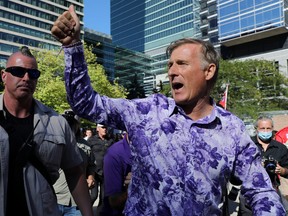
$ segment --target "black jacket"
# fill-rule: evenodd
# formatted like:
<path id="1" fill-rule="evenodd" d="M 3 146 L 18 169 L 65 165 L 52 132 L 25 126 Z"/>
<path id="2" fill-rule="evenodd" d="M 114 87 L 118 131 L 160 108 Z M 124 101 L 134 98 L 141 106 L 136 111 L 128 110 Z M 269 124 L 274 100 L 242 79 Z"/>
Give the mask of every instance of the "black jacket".
<path id="1" fill-rule="evenodd" d="M 91 137 L 87 140 L 91 148 L 91 150 L 94 155 L 96 162 L 97 165 L 96 172 L 99 176 L 103 176 L 103 162 L 105 153 L 108 148 L 113 142 L 113 140 L 112 139 L 106 140 L 108 139 L 101 140 L 98 135 L 96 135 Z"/>

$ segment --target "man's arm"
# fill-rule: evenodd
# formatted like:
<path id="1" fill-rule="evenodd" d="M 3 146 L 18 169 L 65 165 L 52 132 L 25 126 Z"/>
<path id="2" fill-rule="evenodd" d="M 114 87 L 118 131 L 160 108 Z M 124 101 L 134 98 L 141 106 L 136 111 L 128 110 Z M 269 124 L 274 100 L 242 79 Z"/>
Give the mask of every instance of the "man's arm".
<path id="1" fill-rule="evenodd" d="M 125 206 L 126 201 L 128 196 L 127 194 L 127 190 L 124 192 L 122 192 L 118 194 L 114 194 L 110 196 L 109 197 L 109 203 L 112 208 L 119 210 L 123 210 Z"/>
<path id="2" fill-rule="evenodd" d="M 54 23 L 51 32 L 56 39 L 62 43 L 65 57 L 65 67 L 64 76 L 68 102 L 75 113 L 79 116 L 93 122 L 101 122 L 121 130 L 127 130 L 125 123 L 127 123 L 127 119 L 135 121 L 132 116 L 136 113 L 138 107 L 136 103 L 143 103 L 143 99 L 134 100 L 132 101 L 119 98 L 111 98 L 99 95 L 92 87 L 84 54 L 84 48 L 80 41 L 80 28 L 79 19 L 72 6 L 70 5 L 69 10 L 60 15 Z M 73 32 L 70 31 L 74 25 Z"/>
<path id="3" fill-rule="evenodd" d="M 87 181 L 89 190 L 90 189 L 94 187 L 96 182 L 95 182 L 96 166 L 96 162 L 93 152 L 91 151 L 89 156 L 88 157 L 88 164 L 86 169 Z"/>
<path id="4" fill-rule="evenodd" d="M 288 150 L 284 145 L 280 147 L 283 147 L 278 150 L 280 151 L 279 154 L 281 151 L 281 156 L 282 154 L 280 161 L 278 161 L 275 171 L 276 174 L 278 174 L 283 177 L 288 178 Z"/>
<path id="5" fill-rule="evenodd" d="M 68 169 L 65 169 L 64 171 L 67 183 L 70 191 L 73 197 L 83 216 L 93 216 L 93 213 L 91 203 L 90 195 L 89 195 L 87 183 L 81 165 Z"/>
<path id="6" fill-rule="evenodd" d="M 257 147 L 254 143 L 246 133 L 242 133 L 242 136 L 239 137 L 240 144 L 237 153 L 235 164 L 235 176 L 243 182 L 241 192 L 251 207 L 253 211 L 253 215 L 285 215 L 285 211 L 281 202 L 279 196 L 273 188 L 271 181 L 266 171 L 261 163 L 261 156 L 259 151 Z"/>
<path id="7" fill-rule="evenodd" d="M 125 191 L 117 194 L 110 195 L 109 198 L 109 203 L 111 207 L 117 209 L 122 210 L 125 206 L 125 205 L 128 195 L 127 191 L 132 177 L 132 173 L 130 172 L 129 172 L 125 179 L 124 183 L 124 187 L 127 189 Z"/>
<path id="8" fill-rule="evenodd" d="M 127 199 L 127 194 L 128 184 L 130 183 L 131 175 L 131 174 L 124 176 L 125 167 L 122 160 L 121 159 L 118 154 L 115 154 L 115 150 L 111 152 L 111 149 L 108 149 L 108 151 L 104 157 L 104 165 L 103 167 L 105 179 L 104 177 L 104 196 L 108 198 L 110 206 L 115 209 L 122 210 L 123 210 L 124 207 Z M 120 141 L 116 143 L 110 148 L 112 148 L 118 145 Z"/>

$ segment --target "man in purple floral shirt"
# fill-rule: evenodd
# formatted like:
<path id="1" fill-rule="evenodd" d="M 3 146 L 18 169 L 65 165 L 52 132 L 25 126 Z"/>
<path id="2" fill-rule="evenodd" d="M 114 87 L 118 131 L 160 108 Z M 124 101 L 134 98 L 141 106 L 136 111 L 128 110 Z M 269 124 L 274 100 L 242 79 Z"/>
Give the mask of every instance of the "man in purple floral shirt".
<path id="1" fill-rule="evenodd" d="M 279 197 L 272 187 L 270 180 L 261 164 L 259 151 L 246 132 L 245 127 L 241 120 L 227 111 L 215 105 L 209 94 L 216 81 L 218 70 L 219 57 L 213 47 L 209 43 L 193 39 L 183 39 L 173 42 L 166 51 L 169 57 L 168 72 L 173 98 L 168 98 L 160 94 L 155 94 L 143 99 L 128 100 L 124 99 L 114 99 L 99 95 L 91 87 L 83 52 L 83 47 L 80 41 L 80 29 L 79 20 L 72 6 L 58 18 L 51 29 L 52 33 L 63 45 L 65 56 L 65 80 L 68 100 L 72 108 L 78 115 L 91 121 L 105 124 L 128 132 L 132 143 L 131 148 L 133 159 L 132 171 L 133 175 L 128 191 L 128 198 L 124 211 L 125 215 L 166 215 L 221 215 L 222 211 L 220 207 L 223 201 L 223 192 L 229 179 L 232 175 L 239 179 L 243 182 L 242 193 L 253 208 L 254 215 L 286 215 L 280 202 Z"/>

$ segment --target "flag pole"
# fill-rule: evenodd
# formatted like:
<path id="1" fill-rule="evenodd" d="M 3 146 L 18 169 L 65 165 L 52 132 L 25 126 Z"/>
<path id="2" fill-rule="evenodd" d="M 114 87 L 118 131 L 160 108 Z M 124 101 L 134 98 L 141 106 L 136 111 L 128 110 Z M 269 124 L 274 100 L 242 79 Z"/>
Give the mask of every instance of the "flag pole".
<path id="1" fill-rule="evenodd" d="M 228 89 L 229 85 L 227 82 L 226 86 L 225 95 L 225 105 L 224 109 L 226 110 L 227 109 L 227 105 L 228 93 Z"/>

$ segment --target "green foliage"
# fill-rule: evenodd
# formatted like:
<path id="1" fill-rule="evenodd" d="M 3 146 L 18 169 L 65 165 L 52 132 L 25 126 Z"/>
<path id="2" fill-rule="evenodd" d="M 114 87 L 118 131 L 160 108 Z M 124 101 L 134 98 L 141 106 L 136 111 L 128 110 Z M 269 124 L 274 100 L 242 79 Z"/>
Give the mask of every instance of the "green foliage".
<path id="1" fill-rule="evenodd" d="M 172 97 L 171 93 L 171 89 L 170 84 L 162 84 L 162 89 L 160 89 L 160 93 L 168 97 Z"/>
<path id="2" fill-rule="evenodd" d="M 64 56 L 63 52 L 59 54 L 52 51 L 46 50 L 42 50 L 37 52 L 33 52 L 38 62 L 38 67 L 41 72 L 41 75 L 38 80 L 37 89 L 34 95 L 35 97 L 46 105 L 61 113 L 65 110 L 70 108 L 66 98 L 66 94 L 64 82 L 64 66 L 65 68 L 64 60 Z M 109 82 L 105 73 L 103 66 L 96 63 L 96 56 L 92 52 L 92 47 L 84 45 L 85 58 L 87 62 L 89 74 L 91 80 L 91 84 L 96 91 L 107 96 L 117 98 L 122 97 L 126 97 L 127 93 L 126 93 L 125 89 L 116 82 L 112 84 Z"/>
<path id="3" fill-rule="evenodd" d="M 217 83 L 212 94 L 216 101 L 221 100 L 221 93 L 223 93 L 225 89 L 225 84 L 229 83 L 229 87 L 227 103 L 227 109 L 242 118 L 254 118 L 258 115 L 259 111 L 267 111 L 287 109 L 287 99 L 283 100 L 282 98 L 288 97 L 286 86 L 288 85 L 287 79 L 279 73 L 272 61 L 260 60 L 230 61 L 221 60 L 220 67 Z"/>
<path id="4" fill-rule="evenodd" d="M 55 53 L 54 51 L 46 50 L 42 50 L 34 54 L 38 62 L 38 67 L 41 72 L 41 75 L 38 80 L 37 88 L 34 94 L 35 97 L 46 105 L 61 113 L 66 109 L 70 107 L 66 99 L 66 93 L 63 78 L 64 66 L 65 68 L 64 62 L 64 58 L 63 54 Z"/>

